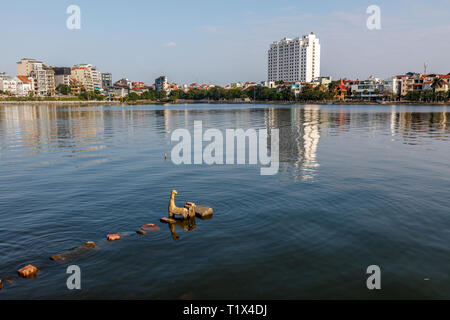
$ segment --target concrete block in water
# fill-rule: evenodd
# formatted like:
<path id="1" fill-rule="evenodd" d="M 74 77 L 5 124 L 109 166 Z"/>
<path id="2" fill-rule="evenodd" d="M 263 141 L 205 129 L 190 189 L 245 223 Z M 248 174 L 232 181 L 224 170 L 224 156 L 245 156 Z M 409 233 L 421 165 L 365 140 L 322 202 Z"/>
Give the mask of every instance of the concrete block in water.
<path id="1" fill-rule="evenodd" d="M 38 271 L 38 270 L 35 266 L 31 265 L 28 265 L 18 270 L 18 274 L 24 278 L 32 278 L 36 276 Z"/>
<path id="2" fill-rule="evenodd" d="M 213 214 L 213 209 L 209 207 L 205 206 L 196 206 L 195 208 L 195 212 L 196 216 L 202 218 L 211 217 Z"/>
<path id="3" fill-rule="evenodd" d="M 118 234 L 108 234 L 107 236 L 107 240 L 109 241 L 113 241 L 120 240 L 120 235 Z"/>
<path id="4" fill-rule="evenodd" d="M 144 235 L 147 233 L 144 231 L 139 229 L 135 231 L 137 232 L 136 233 L 140 235 Z"/>
<path id="5" fill-rule="evenodd" d="M 159 220 L 164 223 L 175 224 L 177 221 L 176 220 L 171 218 L 164 217 Z"/>

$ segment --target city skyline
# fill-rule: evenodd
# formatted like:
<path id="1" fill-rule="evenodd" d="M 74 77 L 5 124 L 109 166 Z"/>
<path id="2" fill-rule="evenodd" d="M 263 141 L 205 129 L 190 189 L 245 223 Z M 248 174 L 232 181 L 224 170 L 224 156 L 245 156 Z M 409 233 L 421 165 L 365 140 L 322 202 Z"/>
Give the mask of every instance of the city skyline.
<path id="1" fill-rule="evenodd" d="M 14 75 L 16 63 L 20 58 L 29 57 L 44 61 L 49 65 L 61 67 L 84 63 L 93 64 L 103 71 L 112 73 L 115 81 L 124 77 L 150 83 L 160 75 L 167 75 L 170 81 L 180 83 L 214 83 L 222 85 L 238 81 L 259 81 L 267 79 L 267 52 L 271 43 L 285 37 L 294 38 L 313 32 L 322 40 L 321 75 L 336 78 L 367 78 L 372 75 L 382 78 L 411 71 L 423 72 L 423 64 L 427 62 L 429 73 L 449 73 L 450 67 L 446 53 L 450 51 L 450 44 L 445 40 L 450 28 L 449 10 L 441 10 L 450 6 L 450 1 L 436 1 L 432 7 L 417 1 L 377 2 L 381 10 L 381 30 L 369 30 L 366 26 L 367 15 L 366 10 L 371 3 L 366 1 L 356 4 L 349 1 L 293 4 L 285 1 L 275 3 L 247 1 L 236 6 L 237 2 L 217 3 L 206 2 L 165 4 L 158 1 L 150 4 L 136 0 L 132 6 L 118 3 L 75 1 L 60 1 L 56 3 L 36 3 L 26 0 L 28 10 L 24 10 L 23 4 L 3 4 L 4 19 L 0 22 L 8 31 L 3 38 L 3 45 L 9 49 L 0 51 L 0 71 Z M 66 26 L 66 8 L 74 3 L 81 8 L 81 30 L 68 30 Z M 21 21 L 33 21 L 33 29 L 27 24 L 17 24 L 19 16 Z M 207 17 L 201 12 L 208 12 Z"/>

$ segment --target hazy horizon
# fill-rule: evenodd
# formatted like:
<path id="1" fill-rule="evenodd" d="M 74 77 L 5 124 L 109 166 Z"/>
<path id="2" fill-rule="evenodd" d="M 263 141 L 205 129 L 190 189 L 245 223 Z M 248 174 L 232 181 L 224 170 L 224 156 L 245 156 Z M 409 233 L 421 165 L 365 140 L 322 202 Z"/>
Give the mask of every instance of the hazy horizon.
<path id="1" fill-rule="evenodd" d="M 436 0 L 432 5 L 415 0 L 381 1 L 330 1 L 293 3 L 289 1 L 243 1 L 213 2 L 201 1 L 191 2 L 135 1 L 117 3 L 104 1 L 91 2 L 84 0 L 38 2 L 26 0 L 19 3 L 2 3 L 2 19 L 0 24 L 6 32 L 2 40 L 3 49 L 0 53 L 0 71 L 16 76 L 16 62 L 25 57 L 38 59 L 51 66 L 71 66 L 82 63 L 92 63 L 102 72 L 112 72 L 114 81 L 124 77 L 137 81 L 152 83 L 156 77 L 163 74 L 168 76 L 170 82 L 181 84 L 190 82 L 225 84 L 238 81 L 261 81 L 267 78 L 267 51 L 271 43 L 284 37 L 292 38 L 313 32 L 319 37 L 321 45 L 321 76 L 364 79 L 372 75 L 384 79 L 392 75 L 410 72 L 422 72 L 426 61 L 429 73 L 450 73 L 449 59 L 450 43 L 447 39 L 450 32 L 450 0 Z M 81 30 L 66 29 L 67 7 L 73 4 L 81 7 Z M 367 7 L 374 4 L 381 8 L 381 30 L 370 30 L 366 27 Z"/>

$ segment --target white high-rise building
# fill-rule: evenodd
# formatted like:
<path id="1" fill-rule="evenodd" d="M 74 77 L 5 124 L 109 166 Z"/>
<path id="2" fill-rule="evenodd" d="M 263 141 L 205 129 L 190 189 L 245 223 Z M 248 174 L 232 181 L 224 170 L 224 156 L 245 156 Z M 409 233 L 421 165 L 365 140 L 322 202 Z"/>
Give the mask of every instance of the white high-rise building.
<path id="1" fill-rule="evenodd" d="M 272 43 L 268 52 L 268 81 L 311 82 L 316 78 L 320 77 L 320 45 L 319 40 L 313 32 L 300 38 L 298 37 L 294 39 L 285 38 L 280 41 L 276 41 Z"/>

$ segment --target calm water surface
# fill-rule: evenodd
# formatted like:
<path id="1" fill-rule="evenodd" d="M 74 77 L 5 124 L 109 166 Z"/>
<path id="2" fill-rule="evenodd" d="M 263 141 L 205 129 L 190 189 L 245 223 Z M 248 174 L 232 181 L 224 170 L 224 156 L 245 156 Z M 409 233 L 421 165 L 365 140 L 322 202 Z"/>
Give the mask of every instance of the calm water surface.
<path id="1" fill-rule="evenodd" d="M 5 282 L 0 299 L 84 298 L 167 299 L 209 299 L 252 298 L 256 299 L 347 298 L 450 298 L 450 115 L 448 107 L 348 106 L 199 105 L 78 107 L 0 105 L 0 277 Z M 258 165 L 175 165 L 170 161 L 171 133 L 177 128 L 193 129 L 193 120 L 202 120 L 204 129 L 280 128 L 280 173 L 274 176 L 261 176 Z M 195 225 L 177 225 L 174 233 L 158 219 L 166 215 L 170 191 L 175 188 L 179 193 L 176 200 L 180 207 L 186 200 L 214 207 L 214 217 L 209 220 L 197 220 Z M 50 256 L 80 245 L 87 241 L 95 241 L 99 247 L 66 263 L 51 262 Z M 71 264 L 80 265 L 82 272 L 82 291 L 69 291 L 66 287 L 66 267 Z M 374 263 L 382 269 L 382 290 L 375 292 L 366 289 L 366 268 Z M 15 271 L 30 262 L 41 269 L 36 279 L 18 279 Z M 154 222 L 161 229 L 141 237 L 134 232 L 141 224 Z M 121 241 L 109 243 L 104 239 L 107 233 L 128 233 Z M 169 153 L 169 161 L 164 161 L 164 152 Z"/>

